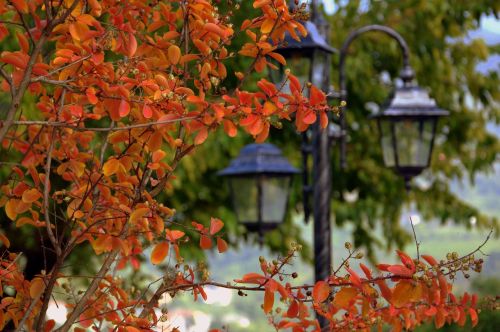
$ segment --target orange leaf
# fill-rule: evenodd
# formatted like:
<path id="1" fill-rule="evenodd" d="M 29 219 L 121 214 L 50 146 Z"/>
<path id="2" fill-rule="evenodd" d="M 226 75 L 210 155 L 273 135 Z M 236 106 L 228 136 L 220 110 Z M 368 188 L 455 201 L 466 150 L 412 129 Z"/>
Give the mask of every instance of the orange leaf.
<path id="1" fill-rule="evenodd" d="M 260 8 L 271 3 L 271 0 L 256 0 L 255 2 L 254 0 L 253 7 L 256 8 Z"/>
<path id="2" fill-rule="evenodd" d="M 140 219 L 144 217 L 150 210 L 149 208 L 139 208 L 135 210 L 130 214 L 129 220 L 132 224 L 136 222 Z"/>
<path id="3" fill-rule="evenodd" d="M 230 30 L 225 30 L 223 29 L 219 26 L 213 23 L 206 23 L 204 27 L 205 29 L 206 30 L 214 33 L 218 35 L 222 38 L 226 38 L 232 34 Z"/>
<path id="4" fill-rule="evenodd" d="M 11 0 L 12 4 L 14 5 L 16 9 L 25 14 L 27 14 L 29 11 L 28 3 L 24 0 Z"/>
<path id="5" fill-rule="evenodd" d="M 286 66 L 286 61 L 284 57 L 280 54 L 275 52 L 271 52 L 266 55 L 268 55 L 277 61 L 284 66 Z"/>
<path id="6" fill-rule="evenodd" d="M 274 303 L 274 292 L 273 292 L 267 287 L 265 290 L 263 307 L 264 313 L 268 314 L 269 313 L 270 313 L 273 307 Z"/>
<path id="7" fill-rule="evenodd" d="M 136 53 L 137 49 L 137 41 L 135 37 L 132 33 L 129 33 L 128 48 L 128 56 L 131 57 Z"/>
<path id="8" fill-rule="evenodd" d="M 36 299 L 34 298 L 38 298 L 41 295 L 45 288 L 45 286 L 44 282 L 42 278 L 36 277 L 31 282 L 30 288 L 29 291 L 31 298 Z"/>
<path id="9" fill-rule="evenodd" d="M 345 287 L 347 288 L 343 288 L 336 293 L 333 302 L 334 306 L 338 308 L 344 308 L 344 309 L 348 308 L 351 303 L 352 300 L 358 295 L 358 291 L 356 288 L 350 287 Z"/>
<path id="10" fill-rule="evenodd" d="M 224 131 L 226 132 L 229 137 L 235 137 L 237 134 L 237 129 L 233 122 L 229 120 L 223 120 Z"/>
<path id="11" fill-rule="evenodd" d="M 329 284 L 325 281 L 318 281 L 315 285 L 313 289 L 312 295 L 314 302 L 319 303 L 325 301 L 328 297 L 330 293 L 330 288 Z"/>
<path id="12" fill-rule="evenodd" d="M 225 240 L 219 237 L 217 237 L 217 246 L 219 253 L 223 253 L 223 252 L 227 251 L 228 247 L 228 246 Z"/>
<path id="13" fill-rule="evenodd" d="M 11 220 L 15 220 L 17 216 L 17 206 L 20 201 L 17 199 L 11 199 L 6 203 L 5 207 L 5 211 L 7 215 Z"/>
<path id="14" fill-rule="evenodd" d="M 211 248 L 212 246 L 212 239 L 206 235 L 204 235 L 202 234 L 200 238 L 200 246 L 201 248 L 206 250 Z"/>
<path id="15" fill-rule="evenodd" d="M 155 265 L 160 264 L 164 260 L 167 255 L 169 251 L 169 243 L 167 242 L 161 242 L 156 245 L 152 251 L 151 256 L 151 263 Z"/>
<path id="16" fill-rule="evenodd" d="M 402 307 L 408 303 L 417 301 L 421 298 L 423 292 L 421 283 L 416 283 L 415 285 L 411 282 L 403 280 L 398 283 L 394 288 L 392 295 L 392 304 L 397 307 Z"/>
<path id="17" fill-rule="evenodd" d="M 267 34 L 267 33 L 271 32 L 275 24 L 275 20 L 271 19 L 272 18 L 267 18 L 262 24 L 260 29 L 263 34 Z"/>
<path id="18" fill-rule="evenodd" d="M 22 201 L 26 203 L 32 203 L 38 200 L 42 195 L 36 188 L 32 188 L 34 189 L 26 190 L 24 191 L 22 195 Z"/>
<path id="19" fill-rule="evenodd" d="M 186 234 L 182 231 L 176 230 L 171 230 L 167 229 L 166 231 L 166 235 L 167 239 L 173 242 L 183 237 Z"/>
<path id="20" fill-rule="evenodd" d="M 152 161 L 155 163 L 161 161 L 166 155 L 166 153 L 162 150 L 156 150 L 155 152 L 154 150 L 152 157 Z"/>
<path id="21" fill-rule="evenodd" d="M 114 158 L 106 161 L 103 166 L 103 174 L 106 176 L 110 176 L 118 172 L 118 171 L 120 167 L 120 163 L 118 159 Z"/>
<path id="22" fill-rule="evenodd" d="M 5 247 L 9 248 L 10 246 L 10 242 L 8 238 L 2 233 L 0 233 L 0 241 Z"/>
<path id="23" fill-rule="evenodd" d="M 181 56 L 181 52 L 180 48 L 176 45 L 171 45 L 168 49 L 168 59 L 171 63 L 175 65 L 178 64 Z"/>
<path id="24" fill-rule="evenodd" d="M 122 99 L 119 106 L 119 115 L 120 117 L 124 117 L 129 114 L 130 110 L 130 106 L 128 102 L 126 100 Z"/>
<path id="25" fill-rule="evenodd" d="M 213 235 L 220 231 L 223 228 L 224 224 L 220 219 L 216 218 L 211 218 L 210 230 L 210 234 Z"/>
<path id="26" fill-rule="evenodd" d="M 29 53 L 29 50 L 30 48 L 28 40 L 24 34 L 20 32 L 16 32 L 16 35 L 20 46 L 22 51 L 27 54 Z"/>
<path id="27" fill-rule="evenodd" d="M 196 145 L 200 145 L 201 144 L 207 139 L 208 135 L 208 130 L 206 127 L 202 127 L 204 128 L 200 129 L 194 140 L 194 144 Z"/>

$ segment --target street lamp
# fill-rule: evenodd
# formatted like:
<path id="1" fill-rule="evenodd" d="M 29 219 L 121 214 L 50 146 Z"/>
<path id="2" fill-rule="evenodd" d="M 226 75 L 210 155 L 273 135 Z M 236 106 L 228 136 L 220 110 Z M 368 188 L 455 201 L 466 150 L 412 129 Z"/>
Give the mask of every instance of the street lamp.
<path id="1" fill-rule="evenodd" d="M 290 189 L 293 175 L 300 172 L 292 166 L 277 147 L 268 143 L 262 144 L 249 144 L 241 150 L 239 156 L 234 159 L 229 166 L 218 173 L 218 175 L 229 177 L 229 181 L 233 205 L 239 220 L 250 231 L 258 232 L 262 241 L 263 232 L 275 229 L 284 219 L 286 213 Z"/>
<path id="2" fill-rule="evenodd" d="M 449 114 L 448 112 L 438 108 L 434 99 L 430 98 L 426 91 L 406 80 L 403 86 L 395 89 L 393 96 L 387 103 L 387 107 L 379 114 L 375 116 L 377 120 L 380 133 L 384 161 L 386 166 L 392 168 L 404 178 L 407 189 L 410 189 L 410 181 L 413 177 L 418 175 L 429 166 L 435 138 L 438 119 Z"/>
<path id="3" fill-rule="evenodd" d="M 319 31 L 316 25 L 312 21 L 301 22 L 309 33 L 300 42 L 294 39 L 288 34 L 285 37 L 284 44 L 285 46 L 277 48 L 275 52 L 280 54 L 285 58 L 287 65 L 302 84 L 310 82 L 318 86 L 322 86 L 325 79 L 325 72 L 329 70 L 328 66 L 329 62 L 329 55 L 337 51 L 329 45 Z M 283 65 L 269 59 L 272 62 L 278 67 L 278 70 L 272 70 L 269 74 L 271 80 L 276 84 L 281 84 L 285 78 L 285 69 Z"/>
<path id="4" fill-rule="evenodd" d="M 438 108 L 435 102 L 424 89 L 418 87 L 414 81 L 414 74 L 409 62 L 409 49 L 404 39 L 395 31 L 388 27 L 377 25 L 369 25 L 356 30 L 347 37 L 339 52 L 339 81 L 340 91 L 335 95 L 341 100 L 347 100 L 345 66 L 345 62 L 350 44 L 358 37 L 367 32 L 376 31 L 384 33 L 398 42 L 403 55 L 403 69 L 400 74 L 404 86 L 396 88 L 383 111 L 375 117 L 378 121 L 385 165 L 392 168 L 404 178 L 408 189 L 410 180 L 429 165 L 435 137 L 438 119 L 449 113 Z M 314 240 L 315 280 L 324 280 L 330 275 L 332 263 L 330 217 L 331 175 L 329 133 L 315 125 L 312 129 L 311 138 L 305 135 L 302 149 L 304 170 L 303 183 L 304 197 L 313 192 Z M 301 44 L 291 39 L 276 51 L 285 57 L 293 72 L 302 78 L 302 83 L 309 81 L 326 91 L 329 86 L 329 71 L 327 67 L 329 55 L 335 51 L 332 47 L 328 45 L 313 22 L 305 22 L 309 37 Z M 232 183 L 235 209 L 241 222 L 245 222 L 242 209 L 247 209 L 255 216 L 262 211 L 264 203 L 258 189 L 251 195 L 246 193 L 238 184 Z M 239 181 L 256 181 L 260 175 L 256 171 L 232 173 L 228 171 L 236 167 L 238 160 L 251 159 L 247 154 L 254 156 L 255 143 L 242 149 L 240 156 L 232 162 L 230 167 L 218 174 L 238 176 Z M 342 164 L 345 164 L 345 117 L 341 117 L 341 148 Z M 251 223 L 262 235 L 264 223 L 261 215 Z M 281 65 L 277 75 L 270 78 L 277 84 L 283 82 L 284 69 Z M 308 183 L 309 174 L 307 158 L 313 156 L 312 185 Z M 317 9 L 317 2 L 312 0 L 315 22 L 322 22 L 320 13 Z M 286 207 L 286 201 L 279 204 L 280 210 L 274 212 L 282 218 L 285 212 L 280 209 Z M 305 214 L 307 219 L 308 199 L 304 198 Z M 321 326 L 326 326 L 326 320 L 319 317 Z M 282 158 L 280 150 L 274 150 L 274 154 Z M 283 195 L 288 197 L 288 191 L 283 191 Z M 252 188 L 260 187 L 252 184 Z"/>

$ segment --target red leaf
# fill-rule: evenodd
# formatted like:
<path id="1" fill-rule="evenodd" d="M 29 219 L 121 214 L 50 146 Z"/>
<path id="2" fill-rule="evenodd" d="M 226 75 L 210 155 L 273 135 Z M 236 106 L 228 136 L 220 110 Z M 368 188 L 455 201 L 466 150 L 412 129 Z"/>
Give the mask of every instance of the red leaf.
<path id="1" fill-rule="evenodd" d="M 396 250 L 404 266 L 412 270 L 413 273 L 415 270 L 415 265 L 411 257 L 404 253 L 404 252 L 397 250 Z"/>
<path id="2" fill-rule="evenodd" d="M 226 241 L 219 237 L 217 237 L 217 246 L 219 253 L 223 253 L 223 252 L 227 251 L 228 247 Z"/>
<path id="3" fill-rule="evenodd" d="M 201 248 L 206 250 L 211 248 L 212 246 L 212 239 L 206 235 L 201 235 L 200 240 L 200 246 Z"/>
<path id="4" fill-rule="evenodd" d="M 265 289 L 263 308 L 265 314 L 269 313 L 272 310 L 274 302 L 274 292 L 273 292 L 268 288 Z"/>
<path id="5" fill-rule="evenodd" d="M 432 266 L 434 266 L 438 265 L 438 264 L 437 260 L 433 257 L 429 255 L 421 255 L 422 258 L 426 261 Z"/>
<path id="6" fill-rule="evenodd" d="M 290 305 L 287 311 L 287 317 L 292 318 L 296 317 L 298 315 L 299 307 L 298 303 L 295 299 Z"/>
<path id="7" fill-rule="evenodd" d="M 365 265 L 361 263 L 359 264 L 364 273 L 367 278 L 368 279 L 372 279 L 372 274 L 370 269 Z"/>
<path id="8" fill-rule="evenodd" d="M 326 97 L 324 93 L 320 90 L 314 86 L 311 86 L 310 93 L 310 104 L 314 106 L 323 103 L 326 99 Z"/>
<path id="9" fill-rule="evenodd" d="M 409 269 L 402 265 L 392 265 L 388 267 L 387 270 L 395 275 L 406 276 L 412 276 L 413 274 L 413 272 Z"/>
<path id="10" fill-rule="evenodd" d="M 316 120 L 317 117 L 314 111 L 308 110 L 310 111 L 307 111 L 302 120 L 305 124 L 313 124 Z"/>
<path id="11" fill-rule="evenodd" d="M 328 297 L 330 293 L 330 287 L 328 283 L 324 281 L 318 281 L 315 285 L 313 289 L 312 295 L 314 302 L 319 303 L 325 301 Z"/>
<path id="12" fill-rule="evenodd" d="M 146 104 L 144 104 L 142 112 L 143 112 L 143 116 L 147 119 L 151 118 L 153 114 L 153 112 L 150 106 Z"/>
<path id="13" fill-rule="evenodd" d="M 210 234 L 213 235 L 217 233 L 223 228 L 224 224 L 220 219 L 216 218 L 211 218 L 210 230 Z"/>
<path id="14" fill-rule="evenodd" d="M 90 103 L 94 105 L 97 104 L 98 100 L 97 96 L 96 98 L 95 89 L 92 87 L 90 87 L 86 89 L 86 95 L 89 102 Z"/>
<path id="15" fill-rule="evenodd" d="M 475 327 L 477 325 L 478 321 L 478 316 L 476 310 L 472 308 L 469 308 L 469 313 L 471 318 L 472 326 L 473 327 Z"/>
<path id="16" fill-rule="evenodd" d="M 122 99 L 119 106 L 119 115 L 120 117 L 124 117 L 128 115 L 130 112 L 130 106 L 128 102 L 126 100 Z"/>
<path id="17" fill-rule="evenodd" d="M 350 281 L 356 286 L 361 287 L 361 279 L 360 279 L 358 274 L 351 269 L 346 267 L 346 270 L 349 272 L 350 276 Z"/>
<path id="18" fill-rule="evenodd" d="M 167 239 L 173 242 L 183 237 L 186 234 L 182 231 L 176 230 L 171 230 L 167 229 L 166 231 L 166 235 Z"/>
<path id="19" fill-rule="evenodd" d="M 52 331 L 51 330 L 54 328 L 55 324 L 55 320 L 51 319 L 50 320 L 49 319 L 45 325 L 44 330 L 46 332 Z"/>

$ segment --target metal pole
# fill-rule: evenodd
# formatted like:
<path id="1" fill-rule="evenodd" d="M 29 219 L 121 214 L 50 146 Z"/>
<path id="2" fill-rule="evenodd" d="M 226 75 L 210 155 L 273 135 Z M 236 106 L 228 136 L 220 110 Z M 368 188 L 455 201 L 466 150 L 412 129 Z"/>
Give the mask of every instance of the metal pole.
<path id="1" fill-rule="evenodd" d="M 313 160 L 313 207 L 314 229 L 314 255 L 315 281 L 327 280 L 331 272 L 332 257 L 331 238 L 330 211 L 331 188 L 332 186 L 331 180 L 330 155 L 328 130 L 322 130 L 317 122 L 313 128 L 312 148 Z M 323 26 L 322 32 L 329 30 L 328 24 L 318 7 L 317 1 L 311 1 L 311 14 L 313 23 Z M 329 86 L 329 70 L 326 70 L 321 87 L 325 92 Z M 328 320 L 320 316 L 317 316 L 322 331 L 326 331 L 329 325 Z M 326 64 L 328 64 L 330 60 L 328 56 Z"/>

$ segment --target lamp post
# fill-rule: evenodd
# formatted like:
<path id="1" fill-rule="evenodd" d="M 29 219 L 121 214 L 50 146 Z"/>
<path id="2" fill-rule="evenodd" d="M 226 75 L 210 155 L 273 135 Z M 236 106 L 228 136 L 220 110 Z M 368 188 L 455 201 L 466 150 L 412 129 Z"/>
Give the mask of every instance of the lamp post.
<path id="1" fill-rule="evenodd" d="M 417 86 L 414 80 L 414 74 L 409 61 L 409 49 L 404 39 L 395 31 L 388 27 L 377 25 L 369 25 L 356 30 L 349 35 L 341 48 L 339 56 L 339 81 L 340 91 L 336 96 L 342 100 L 347 100 L 345 66 L 345 61 L 350 44 L 364 33 L 375 31 L 384 33 L 396 40 L 402 51 L 403 59 L 403 68 L 400 75 L 404 86 L 396 88 L 386 103 L 382 112 L 376 115 L 380 132 L 383 157 L 386 166 L 392 168 L 403 177 L 408 188 L 411 179 L 422 172 L 429 165 L 435 137 L 438 119 L 449 113 L 438 108 L 425 90 Z M 307 135 L 303 135 L 302 153 L 303 157 L 303 185 L 305 218 L 307 222 L 309 207 L 309 194 L 313 192 L 314 245 L 315 281 L 324 280 L 330 275 L 332 261 L 330 215 L 330 204 L 332 183 L 330 162 L 331 158 L 328 131 L 313 125 L 311 139 Z M 315 0 L 311 2 L 314 22 L 304 22 L 308 32 L 308 36 L 304 43 L 300 43 L 291 38 L 287 39 L 287 45 L 275 51 L 284 56 L 293 73 L 298 75 L 304 82 L 309 81 L 325 90 L 329 87 L 329 71 L 326 65 L 335 49 L 328 45 L 318 29 L 316 23 L 325 24 Z M 229 167 L 218 174 L 241 178 L 247 176 L 247 172 L 238 170 L 237 161 L 245 158 L 257 147 L 253 144 L 242 149 L 240 156 L 233 161 Z M 341 117 L 341 164 L 345 166 L 345 117 Z M 233 195 L 233 202 L 240 221 L 245 222 L 240 216 L 242 206 L 238 197 L 246 190 L 242 186 L 238 186 L 239 193 Z M 280 66 L 277 74 L 270 77 L 278 84 L 283 81 L 284 67 Z M 311 154 L 313 158 L 313 183 L 309 184 L 308 158 Z M 254 223 L 262 235 L 264 222 L 258 217 L 259 222 Z M 282 219 L 273 221 L 277 224 L 283 221 L 284 211 L 274 212 Z M 261 211 L 263 202 L 259 200 L 255 208 L 248 211 Z M 326 321 L 319 316 L 321 326 L 326 327 Z M 250 178 L 255 179 L 256 172 L 252 171 Z M 283 197 L 288 197 L 288 191 L 282 191 Z M 280 208 L 286 208 L 286 204 L 279 204 Z M 294 172 L 288 172 L 286 176 L 291 176 Z M 289 188 L 289 184 L 285 184 L 282 188 Z"/>

